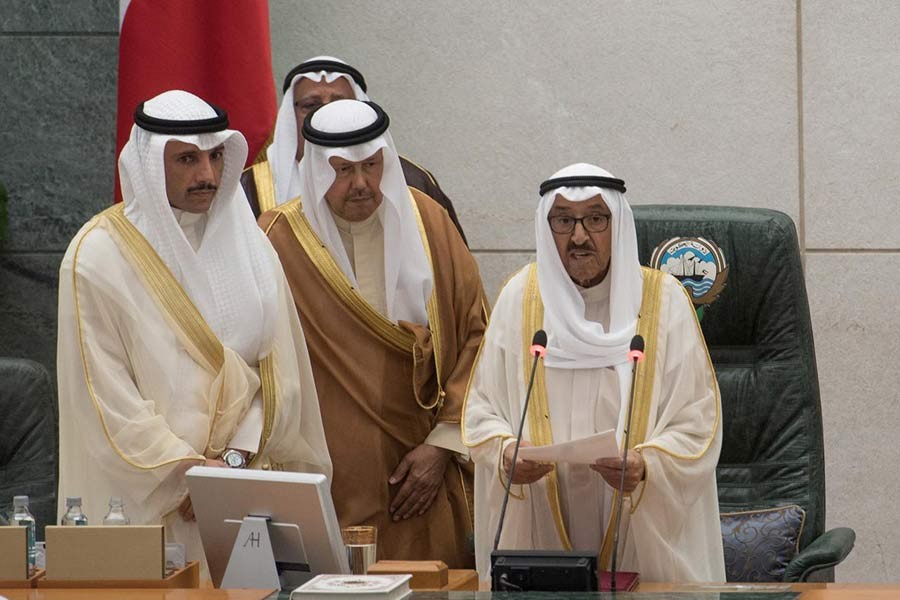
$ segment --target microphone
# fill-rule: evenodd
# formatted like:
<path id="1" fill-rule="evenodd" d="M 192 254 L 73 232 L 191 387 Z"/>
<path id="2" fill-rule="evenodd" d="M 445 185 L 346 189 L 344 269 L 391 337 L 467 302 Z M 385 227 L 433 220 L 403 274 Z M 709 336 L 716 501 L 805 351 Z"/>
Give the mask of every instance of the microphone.
<path id="1" fill-rule="evenodd" d="M 624 430 L 625 437 L 623 457 L 618 495 L 618 507 L 614 531 L 614 548 L 611 562 L 610 583 L 611 592 L 616 592 L 616 573 L 620 524 L 624 500 L 624 494 L 623 490 L 625 481 L 629 443 L 635 390 L 635 385 L 637 365 L 644 360 L 644 338 L 638 334 L 632 338 L 627 358 L 632 365 L 632 375 L 631 388 L 627 412 L 627 418 Z"/>
<path id="2" fill-rule="evenodd" d="M 537 330 L 533 336 L 530 353 L 534 358 L 520 422 L 515 444 L 513 458 L 507 482 L 498 525 L 493 547 L 493 551 L 497 550 L 500 539 L 514 475 L 518 452 L 520 446 L 531 393 L 538 361 L 545 356 L 548 338 L 545 330 Z"/>

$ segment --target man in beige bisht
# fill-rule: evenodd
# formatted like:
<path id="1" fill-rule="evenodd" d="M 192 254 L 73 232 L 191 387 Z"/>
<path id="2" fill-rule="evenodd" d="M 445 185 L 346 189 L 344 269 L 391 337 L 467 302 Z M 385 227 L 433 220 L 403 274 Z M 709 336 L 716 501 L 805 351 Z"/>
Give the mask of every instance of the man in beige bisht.
<path id="1" fill-rule="evenodd" d="M 618 568 L 639 573 L 643 581 L 725 581 L 715 471 L 721 444 L 720 405 L 717 383 L 691 302 L 678 281 L 662 272 L 640 268 L 633 215 L 624 195 L 624 183 L 594 165 L 576 164 L 560 170 L 541 186 L 542 197 L 535 214 L 537 262 L 516 273 L 500 293 L 476 366 L 464 410 L 463 435 L 476 463 L 476 553 L 480 577 L 489 578 L 490 557 L 532 360 L 528 351 L 534 331 L 544 329 L 549 337 L 546 356 L 536 375 L 522 445 L 542 445 L 571 441 L 614 428 L 621 442 L 631 383 L 631 367 L 626 357 L 635 332 L 645 337 L 646 357 L 636 371 L 636 393 L 627 468 Z M 610 568 L 621 457 L 598 457 L 594 464 L 538 464 L 518 458 L 500 548 L 597 551 L 601 570 Z"/>
<path id="2" fill-rule="evenodd" d="M 340 525 L 375 525 L 378 529 L 378 556 L 387 559 L 439 559 L 456 568 L 471 565 L 469 497 L 472 476 L 459 426 L 464 393 L 485 325 L 482 288 L 476 264 L 444 210 L 426 195 L 406 185 L 388 128 L 388 117 L 376 104 L 340 99 L 316 110 L 302 127 L 306 138 L 302 196 L 262 215 L 260 220 L 282 261 L 308 341 L 334 473 L 332 492 Z"/>
<path id="3" fill-rule="evenodd" d="M 360 71 L 340 59 L 328 56 L 317 56 L 304 61 L 292 69 L 285 77 L 283 88 L 284 95 L 277 115 L 272 142 L 266 152 L 267 160 L 256 163 L 242 175 L 241 180 L 254 211 L 259 214 L 295 198 L 300 194 L 300 162 L 303 156 L 304 140 L 301 130 L 306 116 L 320 106 L 339 99 L 352 99 L 368 101 L 366 81 Z M 465 237 L 452 203 L 429 171 L 405 157 L 399 156 L 406 184 L 423 192 L 444 207 L 465 241 Z"/>
<path id="4" fill-rule="evenodd" d="M 130 138 L 118 158 L 124 201 L 92 218 L 72 240 L 60 269 L 58 359 L 60 434 L 60 514 L 65 496 L 82 496 L 85 512 L 94 525 L 101 522 L 111 496 L 122 496 L 132 524 L 165 524 L 168 541 L 185 543 L 190 560 L 203 556 L 183 473 L 194 464 L 317 472 L 329 475 L 331 470 L 305 341 L 278 258 L 256 224 L 237 180 L 248 149 L 241 133 L 227 129 L 226 114 L 187 92 L 170 90 L 138 106 Z"/>

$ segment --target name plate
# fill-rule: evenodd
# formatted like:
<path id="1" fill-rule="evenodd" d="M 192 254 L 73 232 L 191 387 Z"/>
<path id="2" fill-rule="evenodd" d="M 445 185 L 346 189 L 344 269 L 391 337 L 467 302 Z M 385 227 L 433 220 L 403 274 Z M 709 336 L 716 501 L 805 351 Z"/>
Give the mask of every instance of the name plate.
<path id="1" fill-rule="evenodd" d="M 29 578 L 27 560 L 27 528 L 23 526 L 0 526 L 0 565 L 0 580 L 11 581 L 27 580 Z"/>
<path id="2" fill-rule="evenodd" d="M 163 525 L 150 526 L 49 526 L 45 527 L 46 547 L 46 580 L 158 580 L 164 577 L 165 560 L 164 547 L 165 538 Z"/>

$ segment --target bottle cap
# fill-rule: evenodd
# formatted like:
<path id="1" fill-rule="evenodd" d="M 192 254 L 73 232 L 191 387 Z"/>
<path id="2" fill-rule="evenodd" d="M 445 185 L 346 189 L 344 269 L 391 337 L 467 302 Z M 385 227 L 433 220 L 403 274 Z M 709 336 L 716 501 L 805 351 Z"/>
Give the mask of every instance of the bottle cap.
<path id="1" fill-rule="evenodd" d="M 118 496 L 111 496 L 109 502 L 110 505 L 120 505 L 120 506 L 124 504 L 122 497 Z"/>
<path id="2" fill-rule="evenodd" d="M 17 495 L 19 496 L 14 496 L 13 501 L 14 506 L 28 506 L 29 502 L 29 497 L 26 495 Z"/>
<path id="3" fill-rule="evenodd" d="M 69 508 L 73 506 L 79 506 L 83 503 L 81 497 L 66 497 L 66 507 Z"/>

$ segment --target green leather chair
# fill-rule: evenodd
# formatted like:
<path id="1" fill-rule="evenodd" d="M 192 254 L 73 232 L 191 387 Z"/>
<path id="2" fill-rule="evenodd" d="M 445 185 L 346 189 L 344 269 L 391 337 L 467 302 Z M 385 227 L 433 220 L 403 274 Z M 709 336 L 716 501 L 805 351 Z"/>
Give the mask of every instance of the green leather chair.
<path id="1" fill-rule="evenodd" d="M 43 366 L 33 361 L 15 358 L 0 358 L 0 431 L 0 512 L 7 516 L 11 513 L 13 495 L 29 495 L 30 511 L 35 517 L 37 528 L 37 539 L 44 539 L 43 526 L 56 524 L 58 445 L 54 395 L 49 375 Z"/>
<path id="2" fill-rule="evenodd" d="M 674 237 L 705 238 L 720 246 L 728 269 L 727 279 L 715 302 L 702 308 L 701 325 L 719 381 L 723 411 L 723 444 L 717 471 L 720 511 L 728 513 L 797 505 L 806 513 L 794 547 L 772 579 L 792 581 L 820 580 L 833 580 L 833 566 L 841 562 L 852 549 L 856 536 L 851 528 L 825 529 L 826 502 L 822 418 L 812 329 L 802 264 L 794 224 L 788 215 L 772 210 L 728 207 L 647 205 L 634 207 L 641 263 L 649 266 L 655 247 Z M 762 544 L 748 560 L 765 561 L 766 544 Z M 764 573 L 755 580 L 769 579 Z"/>

